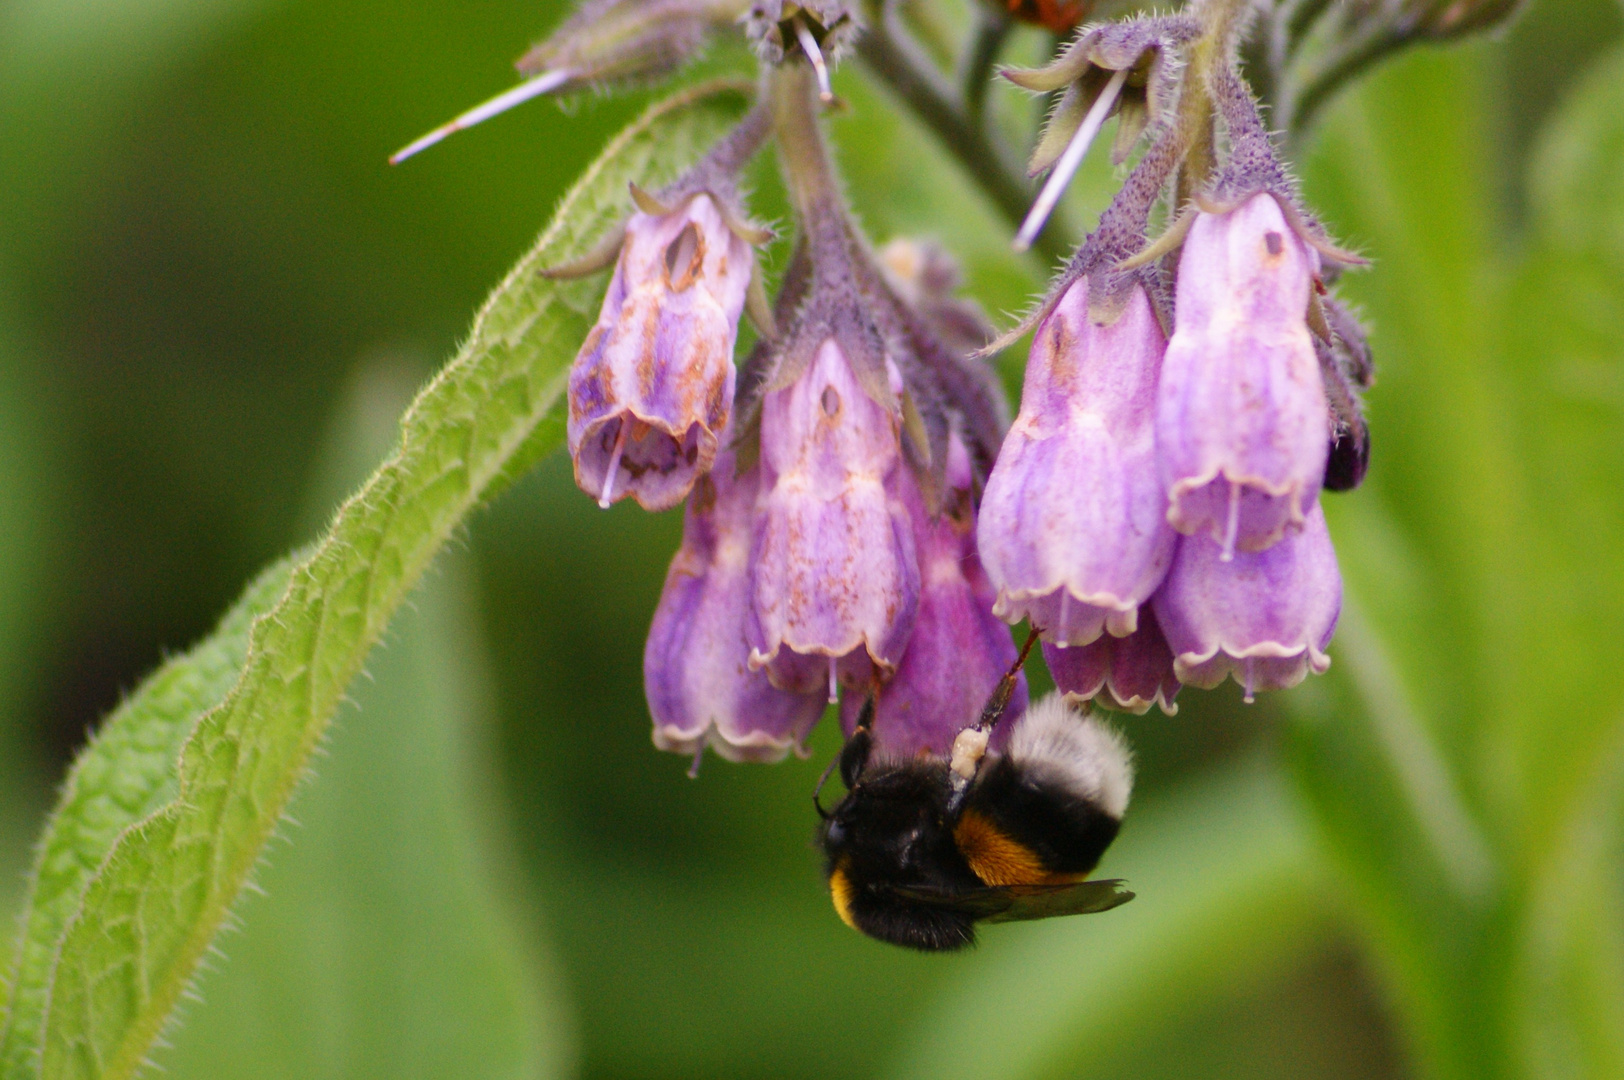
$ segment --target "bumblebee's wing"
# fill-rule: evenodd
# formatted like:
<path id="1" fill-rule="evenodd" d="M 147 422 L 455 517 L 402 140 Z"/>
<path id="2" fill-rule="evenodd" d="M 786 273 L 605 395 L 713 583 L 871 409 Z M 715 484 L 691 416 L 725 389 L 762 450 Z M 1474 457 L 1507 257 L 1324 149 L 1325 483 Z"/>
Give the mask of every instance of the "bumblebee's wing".
<path id="1" fill-rule="evenodd" d="M 1134 898 L 1135 894 L 1125 889 L 1121 880 L 1110 879 L 1066 884 L 1037 884 L 988 887 L 966 890 L 949 890 L 924 887 L 893 886 L 891 892 L 910 900 L 967 914 L 978 921 L 995 922 L 1023 921 L 1075 914 L 1102 912 L 1121 905 Z"/>

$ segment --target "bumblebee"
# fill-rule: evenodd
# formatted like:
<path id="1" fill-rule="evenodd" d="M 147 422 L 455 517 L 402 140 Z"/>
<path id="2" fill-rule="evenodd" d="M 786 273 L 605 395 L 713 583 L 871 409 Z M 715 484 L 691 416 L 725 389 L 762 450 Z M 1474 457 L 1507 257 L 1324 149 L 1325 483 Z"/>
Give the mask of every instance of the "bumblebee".
<path id="1" fill-rule="evenodd" d="M 1134 898 L 1117 880 L 1085 880 L 1118 832 L 1132 786 L 1132 756 L 1119 733 L 1054 694 L 1034 704 L 1015 722 L 1004 753 L 988 752 L 987 742 L 1013 691 L 1020 661 L 997 687 L 978 721 L 960 731 L 949 759 L 935 756 L 889 761 L 876 753 L 873 735 L 874 702 L 871 696 L 837 763 L 848 794 L 829 812 L 813 797 L 823 821 L 819 834 L 833 906 L 846 924 L 876 939 L 924 951 L 956 950 L 974 943 L 976 923 L 1026 920 L 1108 910 Z"/>

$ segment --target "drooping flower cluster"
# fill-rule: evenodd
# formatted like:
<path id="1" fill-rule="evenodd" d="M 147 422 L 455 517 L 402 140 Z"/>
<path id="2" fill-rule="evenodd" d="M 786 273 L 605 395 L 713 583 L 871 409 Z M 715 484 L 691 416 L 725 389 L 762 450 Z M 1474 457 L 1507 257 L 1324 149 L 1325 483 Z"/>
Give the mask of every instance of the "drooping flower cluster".
<path id="1" fill-rule="evenodd" d="M 1170 129 L 1145 156 L 1038 316 L 1021 408 L 988 483 L 979 536 L 1001 617 L 1041 627 L 1047 659 L 1061 689 L 1141 713 L 1154 702 L 1168 712 L 1181 683 L 1212 688 L 1231 675 L 1247 692 L 1290 686 L 1329 666 L 1325 652 L 1340 612 L 1341 582 L 1318 497 L 1321 487 L 1355 487 L 1368 460 L 1368 438 L 1348 370 L 1362 359 L 1368 382 L 1368 355 L 1352 318 L 1323 298 L 1322 254 L 1347 262 L 1299 206 L 1239 78 L 1224 70 L 1212 82 L 1229 139 L 1230 159 L 1168 236 L 1180 242 L 1171 304 L 1142 248 L 1150 201 L 1168 178 Z"/>
<path id="2" fill-rule="evenodd" d="M 769 99 L 691 175 L 660 196 L 664 215 L 644 206 L 630 222 L 600 319 L 578 357 L 570 382 L 570 439 L 579 484 L 605 504 L 629 494 L 650 509 L 688 497 L 683 543 L 668 574 L 645 653 L 645 683 L 659 747 L 697 755 L 707 746 L 734 760 L 771 760 L 802 749 L 809 731 L 845 687 L 845 726 L 872 696 L 876 744 L 887 754 L 946 753 L 1016 656 L 1007 627 L 992 614 L 992 591 L 975 555 L 975 494 L 1003 430 L 1003 405 L 988 368 L 967 355 L 992 335 L 975 309 L 955 299 L 951 264 L 933 248 L 904 244 L 873 255 L 839 206 L 817 124 L 816 87 L 804 63 L 776 80 Z M 773 312 L 741 378 L 737 407 L 731 356 L 753 262 L 738 202 L 718 162 L 737 168 L 760 141 L 752 132 L 771 114 L 783 153 L 804 158 L 794 186 L 802 229 Z"/>
<path id="3" fill-rule="evenodd" d="M 657 746 L 697 755 L 707 746 L 734 760 L 772 760 L 797 749 L 836 698 L 847 734 L 870 706 L 875 746 L 894 756 L 946 755 L 1016 656 L 1007 623 L 1030 622 L 1061 690 L 1121 710 L 1172 709 L 1183 684 L 1212 688 L 1231 676 L 1251 695 L 1323 671 L 1341 603 L 1341 582 L 1319 495 L 1358 487 L 1369 464 L 1370 439 L 1359 394 L 1372 382 L 1371 357 L 1356 315 L 1333 295 L 1338 273 L 1358 259 L 1332 246 L 1282 168 L 1236 60 L 1246 4 L 1225 0 L 1083 27 L 1045 68 L 1003 74 L 1053 103 L 1029 168 L 1048 177 L 1015 241 L 1034 244 L 1094 137 L 1116 117 L 1115 162 L 1137 160 L 1112 203 L 1028 322 L 993 345 L 984 318 L 959 298 L 953 263 L 932 245 L 898 244 L 875 254 L 852 222 L 818 128 L 834 62 L 855 51 L 925 115 L 954 106 L 906 70 L 914 55 L 884 6 L 838 0 L 590 0 L 520 63 L 529 81 L 412 145 L 405 154 L 528 97 L 667 74 L 696 54 L 711 35 L 742 28 L 764 69 L 760 102 L 696 167 L 660 191 L 633 190 L 634 212 L 596 255 L 555 275 L 614 268 L 599 314 L 569 376 L 568 440 L 578 484 L 604 507 L 629 497 L 651 511 L 687 503 L 682 546 L 672 562 L 646 647 L 645 680 Z M 794 212 L 793 252 L 770 310 L 756 250 L 770 235 L 749 221 L 736 177 L 768 140 L 777 144 Z M 1089 0 L 986 0 L 982 62 L 990 66 L 1009 16 L 1066 34 L 1095 7 Z M 1012 422 L 984 354 L 1033 331 L 1019 414 Z M 1345 5 L 1344 22 L 1399 26 L 1389 6 Z M 1415 2 L 1417 35 L 1455 25 L 1431 0 Z M 746 311 L 759 339 L 737 375 L 733 355 Z M 1152 242 L 1148 224 L 1164 202 L 1172 225 Z"/>

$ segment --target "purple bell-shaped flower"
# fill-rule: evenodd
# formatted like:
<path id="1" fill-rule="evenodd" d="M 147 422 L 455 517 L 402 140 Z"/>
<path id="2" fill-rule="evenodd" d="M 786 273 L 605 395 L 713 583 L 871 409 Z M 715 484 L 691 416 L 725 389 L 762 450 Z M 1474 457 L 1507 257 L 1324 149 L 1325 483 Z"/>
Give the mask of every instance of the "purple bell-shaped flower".
<path id="1" fill-rule="evenodd" d="M 1276 195 L 1260 191 L 1226 213 L 1198 212 L 1185 240 L 1178 271 L 1174 330 L 1166 351 L 1158 397 L 1156 431 L 1162 481 L 1169 497 L 1168 519 L 1181 534 L 1210 536 L 1226 560 L 1236 552 L 1258 552 L 1303 527 L 1321 487 L 1331 433 L 1327 399 L 1306 315 L 1320 256 L 1289 224 Z"/>
<path id="2" fill-rule="evenodd" d="M 747 630 L 751 617 L 750 549 L 758 477 L 755 468 L 736 476 L 733 455 L 723 452 L 712 471 L 697 484 L 686 511 L 683 541 L 671 564 L 646 645 L 644 661 L 645 692 L 654 722 L 653 740 L 658 748 L 693 755 L 708 745 L 725 758 L 736 761 L 776 761 L 792 750 L 801 753 L 806 736 L 825 712 L 822 696 L 789 693 L 772 686 L 765 673 L 750 669 Z"/>
<path id="3" fill-rule="evenodd" d="M 625 241 L 597 323 L 582 346 L 570 375 L 568 437 L 577 483 L 605 507 L 629 494 L 645 509 L 661 510 L 678 504 L 711 466 L 732 409 L 735 383 L 733 352 L 754 266 L 752 245 L 730 225 L 730 216 L 711 194 L 701 190 L 664 214 L 638 210 L 627 224 Z"/>
<path id="4" fill-rule="evenodd" d="M 1311 672 L 1323 673 L 1331 663 L 1326 652 L 1341 609 L 1342 585 L 1336 557 L 1322 510 L 1316 501 L 1307 511 L 1302 530 L 1261 552 L 1239 552 L 1225 562 L 1221 546 L 1205 534 L 1182 538 L 1168 578 L 1153 600 L 1154 611 L 1173 654 L 1173 670 L 1182 682 L 1202 688 L 1214 688 L 1231 674 L 1245 689 L 1249 701 L 1255 691 L 1291 687 Z"/>
<path id="5" fill-rule="evenodd" d="M 1044 643 L 1043 654 L 1057 688 L 1070 699 L 1092 701 L 1109 708 L 1143 715 L 1153 704 L 1170 716 L 1177 712 L 1174 700 L 1182 685 L 1174 671 L 1174 659 L 1151 606 L 1147 604 L 1140 611 L 1137 630 L 1123 639 L 1105 635 L 1088 645 L 1065 647 Z"/>
<path id="6" fill-rule="evenodd" d="M 1020 411 L 1003 444 L 982 501 L 978 532 L 982 563 L 997 592 L 996 614 L 1012 623 L 1030 619 L 1046 641 L 1079 646 L 1093 642 L 1104 633 L 1122 638 L 1135 632 L 1139 611 L 1168 571 L 1177 537 L 1167 522 L 1166 494 L 1156 468 L 1155 405 L 1165 339 L 1143 288 L 1133 285 L 1120 316 L 1105 326 L 1089 318 L 1089 279 L 1079 276 L 1037 328 L 1026 373 Z"/>
<path id="7" fill-rule="evenodd" d="M 947 474 L 951 496 L 944 512 L 932 520 L 911 476 L 904 479 L 919 559 L 920 597 L 913 631 L 893 677 L 875 691 L 875 713 L 872 730 L 876 748 L 891 759 L 907 759 L 921 753 L 949 757 L 958 732 L 975 722 L 987 699 L 1018 655 L 1007 626 L 992 613 L 993 591 L 977 559 L 974 516 L 969 496 L 971 465 L 965 445 L 955 436 L 950 439 Z M 1001 746 L 1027 703 L 1027 687 L 1022 673 L 1001 723 L 993 730 L 993 746 Z M 842 721 L 848 737 L 854 729 L 867 695 L 848 693 L 842 701 Z"/>
<path id="8" fill-rule="evenodd" d="M 913 627 L 920 586 L 912 524 L 899 495 L 904 466 L 900 444 L 900 416 L 865 392 L 840 344 L 832 336 L 823 340 L 792 383 L 763 395 L 760 420 L 762 485 L 754 551 L 756 636 L 750 663 L 767 669 L 776 685 L 803 693 L 825 685 L 832 699 L 836 682 L 866 689 L 895 671 Z M 900 392 L 900 375 L 890 367 L 893 390 Z"/>

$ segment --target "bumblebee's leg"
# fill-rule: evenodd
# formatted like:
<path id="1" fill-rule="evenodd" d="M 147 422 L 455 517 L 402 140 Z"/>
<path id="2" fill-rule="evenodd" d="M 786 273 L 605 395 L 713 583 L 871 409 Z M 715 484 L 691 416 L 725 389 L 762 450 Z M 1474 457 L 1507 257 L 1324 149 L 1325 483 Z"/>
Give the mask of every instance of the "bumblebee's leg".
<path id="1" fill-rule="evenodd" d="M 990 729 L 1001 719 L 1013 694 L 1020 672 L 1040 637 L 1041 629 L 1033 627 L 1016 661 L 1000 680 L 986 704 L 975 726 L 980 729 Z"/>

